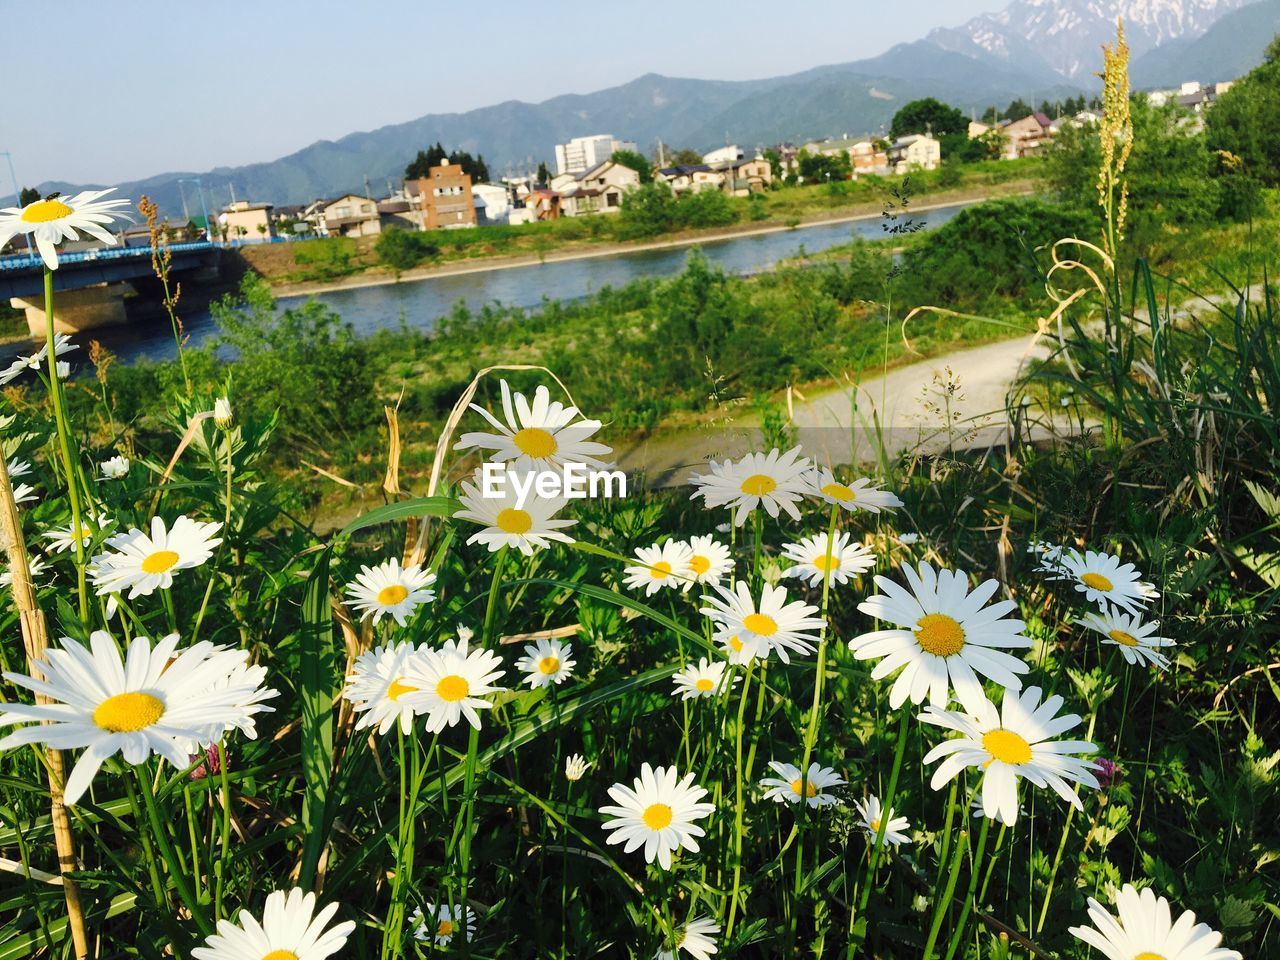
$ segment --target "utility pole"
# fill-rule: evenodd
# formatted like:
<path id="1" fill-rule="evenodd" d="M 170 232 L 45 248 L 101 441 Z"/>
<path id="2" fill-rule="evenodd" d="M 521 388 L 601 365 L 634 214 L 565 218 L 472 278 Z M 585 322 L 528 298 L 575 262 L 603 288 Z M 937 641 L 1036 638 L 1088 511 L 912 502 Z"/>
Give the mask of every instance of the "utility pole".
<path id="1" fill-rule="evenodd" d="M 6 158 L 14 193 L 14 206 L 21 206 L 21 192 L 16 179 L 11 153 L 7 151 L 1 151 Z M 32 248 L 31 234 L 29 232 L 25 234 L 28 253 L 30 253 Z"/>

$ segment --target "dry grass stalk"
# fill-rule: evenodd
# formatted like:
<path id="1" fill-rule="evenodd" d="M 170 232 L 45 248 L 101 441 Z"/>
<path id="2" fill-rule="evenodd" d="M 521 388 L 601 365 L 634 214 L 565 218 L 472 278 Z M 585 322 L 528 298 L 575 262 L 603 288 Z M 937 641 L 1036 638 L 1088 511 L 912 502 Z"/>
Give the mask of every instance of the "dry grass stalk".
<path id="1" fill-rule="evenodd" d="M 41 668 L 49 642 L 44 614 L 37 602 L 30 574 L 27 554 L 5 457 L 0 456 L 0 545 L 6 553 L 12 580 L 12 595 L 19 617 L 30 674 L 44 678 Z M 69 874 L 77 868 L 74 839 L 63 797 L 65 774 L 61 751 L 47 747 L 46 754 L 51 806 L 51 819 L 75 957 L 80 960 L 89 956 L 85 921 L 77 884 Z M 35 694 L 36 703 L 52 703 L 47 697 Z"/>

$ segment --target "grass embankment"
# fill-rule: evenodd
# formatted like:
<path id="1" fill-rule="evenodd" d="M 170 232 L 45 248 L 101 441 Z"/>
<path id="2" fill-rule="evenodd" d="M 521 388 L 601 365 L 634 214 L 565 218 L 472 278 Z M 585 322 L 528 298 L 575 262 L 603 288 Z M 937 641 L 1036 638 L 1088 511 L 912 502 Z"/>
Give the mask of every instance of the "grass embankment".
<path id="1" fill-rule="evenodd" d="M 667 231 L 636 236 L 618 215 L 586 216 L 512 226 L 492 225 L 471 229 L 430 231 L 420 235 L 426 246 L 438 251 L 417 266 L 398 273 L 401 279 L 427 276 L 444 266 L 473 260 L 526 260 L 656 242 L 687 242 L 772 227 L 777 228 L 879 212 L 889 188 L 902 185 L 901 178 L 866 177 L 859 180 L 808 186 L 781 187 L 755 198 L 727 198 L 728 213 L 724 223 L 693 229 L 675 225 Z M 378 258 L 376 237 L 346 238 L 335 237 L 278 244 L 244 246 L 237 251 L 251 269 L 277 287 L 301 284 L 340 284 L 349 278 L 394 280 L 398 274 Z M 911 174 L 909 187 L 917 203 L 947 203 L 1026 192 L 1037 185 L 1042 166 L 1034 160 L 984 162 L 959 168 Z"/>

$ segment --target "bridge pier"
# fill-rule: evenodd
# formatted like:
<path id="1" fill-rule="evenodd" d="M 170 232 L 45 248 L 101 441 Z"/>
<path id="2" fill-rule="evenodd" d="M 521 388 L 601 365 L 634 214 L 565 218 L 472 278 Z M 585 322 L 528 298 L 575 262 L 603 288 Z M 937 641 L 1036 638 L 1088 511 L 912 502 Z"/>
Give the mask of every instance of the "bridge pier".
<path id="1" fill-rule="evenodd" d="M 73 334 L 92 328 L 126 324 L 127 318 L 123 299 L 135 292 L 129 283 L 98 284 L 77 289 L 56 291 L 54 295 L 54 328 L 57 333 Z M 24 310 L 32 337 L 42 338 L 45 334 L 46 322 L 43 296 L 36 298 L 14 297 L 9 301 L 12 307 Z"/>

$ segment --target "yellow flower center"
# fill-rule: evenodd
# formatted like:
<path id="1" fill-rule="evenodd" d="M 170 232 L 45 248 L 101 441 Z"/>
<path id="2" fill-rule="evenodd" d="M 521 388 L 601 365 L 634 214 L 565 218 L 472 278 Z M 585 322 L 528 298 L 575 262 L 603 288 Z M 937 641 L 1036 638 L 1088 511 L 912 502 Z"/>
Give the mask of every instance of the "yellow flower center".
<path id="1" fill-rule="evenodd" d="M 809 782 L 803 785 L 805 794 L 809 798 L 817 797 L 818 789 L 814 782 Z M 797 797 L 801 795 L 802 791 L 802 779 L 795 779 L 790 785 L 792 791 Z"/>
<path id="2" fill-rule="evenodd" d="M 141 569 L 148 574 L 158 574 L 165 573 L 176 565 L 180 558 L 178 553 L 170 550 L 159 550 L 144 558 L 141 564 Z"/>
<path id="3" fill-rule="evenodd" d="M 22 220 L 32 223 L 44 223 L 63 218 L 73 213 L 72 207 L 56 199 L 43 199 L 36 201 L 24 208 L 20 216 Z"/>
<path id="4" fill-rule="evenodd" d="M 1081 581 L 1087 586 L 1099 591 L 1108 592 L 1113 589 L 1113 584 L 1109 579 L 1102 575 L 1094 572 L 1089 572 L 1081 575 Z"/>
<path id="5" fill-rule="evenodd" d="M 381 589 L 376 598 L 378 603 L 384 606 L 392 606 L 400 603 L 408 597 L 409 593 L 406 587 L 400 584 L 392 584 Z"/>
<path id="6" fill-rule="evenodd" d="M 670 575 L 672 569 L 670 564 L 665 561 L 659 561 L 651 565 L 650 570 L 651 579 L 663 579 Z"/>
<path id="7" fill-rule="evenodd" d="M 1018 734 L 1002 728 L 998 728 L 984 734 L 982 740 L 983 746 L 993 758 L 1007 764 L 1020 765 L 1030 762 L 1032 758 L 1032 749 L 1028 742 Z"/>
<path id="8" fill-rule="evenodd" d="M 881 822 L 880 818 L 875 818 L 877 819 L 872 820 L 869 825 L 872 832 L 878 834 L 880 830 Z"/>
<path id="9" fill-rule="evenodd" d="M 672 808 L 664 803 L 656 803 L 649 806 L 643 811 L 642 819 L 646 826 L 653 830 L 660 830 L 670 825 L 673 819 Z"/>
<path id="10" fill-rule="evenodd" d="M 514 434 L 513 441 L 522 453 L 534 459 L 543 459 L 552 456 L 558 450 L 558 445 L 552 434 L 540 428 L 525 428 Z"/>
<path id="11" fill-rule="evenodd" d="M 455 928 L 453 922 L 449 920 L 441 920 L 437 926 L 436 937 L 447 938 L 452 936 Z"/>
<path id="12" fill-rule="evenodd" d="M 112 733 L 122 733 L 133 732 L 152 726 L 160 720 L 165 711 L 165 705 L 163 701 L 152 695 L 140 692 L 128 692 L 115 695 L 105 700 L 94 710 L 93 721 L 100 728 Z"/>
<path id="13" fill-rule="evenodd" d="M 735 634 L 730 637 L 728 642 L 732 650 L 739 653 L 743 648 L 743 644 L 738 635 Z"/>
<path id="14" fill-rule="evenodd" d="M 777 632 L 778 626 L 775 620 L 769 616 L 759 613 L 753 613 L 744 618 L 743 625 L 750 632 L 759 636 L 770 636 Z"/>
<path id="15" fill-rule="evenodd" d="M 1119 644 L 1131 647 L 1139 645 L 1139 641 L 1132 635 L 1124 631 L 1117 629 L 1112 629 L 1108 634 L 1111 639 Z"/>
<path id="16" fill-rule="evenodd" d="M 516 535 L 522 535 L 528 532 L 532 526 L 532 519 L 529 513 L 523 510 L 512 508 L 505 508 L 497 515 L 496 524 L 499 529 L 506 533 Z"/>
<path id="17" fill-rule="evenodd" d="M 819 555 L 812 560 L 812 565 L 819 570 L 825 572 L 830 572 L 840 567 L 840 558 L 836 553 Z"/>
<path id="18" fill-rule="evenodd" d="M 1164 955 L 1148 951 L 1144 951 L 1136 956 L 1133 960 L 1166 960 Z"/>
<path id="19" fill-rule="evenodd" d="M 436 685 L 436 693 L 442 699 L 449 702 L 459 702 L 469 695 L 469 685 L 466 679 L 458 675 L 447 675 L 439 680 Z"/>
<path id="20" fill-rule="evenodd" d="M 560 667 L 560 660 L 554 656 L 546 656 L 541 659 L 538 664 L 538 668 L 541 673 L 547 675 L 551 675 L 557 672 Z"/>
<path id="21" fill-rule="evenodd" d="M 401 678 L 397 678 L 389 686 L 386 693 L 389 700 L 396 701 L 403 695 L 407 693 L 416 692 L 419 688 L 404 683 Z"/>
<path id="22" fill-rule="evenodd" d="M 711 564 L 709 558 L 699 555 L 695 555 L 689 562 L 690 569 L 694 574 L 699 576 L 705 573 L 709 570 Z"/>
<path id="23" fill-rule="evenodd" d="M 833 482 L 825 485 L 821 488 L 821 492 L 826 496 L 832 499 L 839 500 L 849 500 L 854 498 L 855 494 L 852 488 L 844 484 Z"/>
<path id="24" fill-rule="evenodd" d="M 756 496 L 762 496 L 772 493 L 776 488 L 777 484 L 773 478 L 763 474 L 754 474 L 741 483 L 741 491 L 745 494 Z"/>
<path id="25" fill-rule="evenodd" d="M 917 623 L 914 635 L 921 648 L 927 652 L 942 657 L 949 657 L 959 652 L 965 645 L 965 632 L 959 622 L 946 614 L 934 613 L 923 616 Z"/>
<path id="26" fill-rule="evenodd" d="M 282 949 L 278 949 L 270 952 L 263 957 L 262 960 L 299 960 L 297 954 L 292 951 Z"/>
<path id="27" fill-rule="evenodd" d="M 715 685 L 711 679 L 704 677 L 698 679 L 695 683 L 696 689 L 703 692 L 709 692 L 713 690 Z"/>

